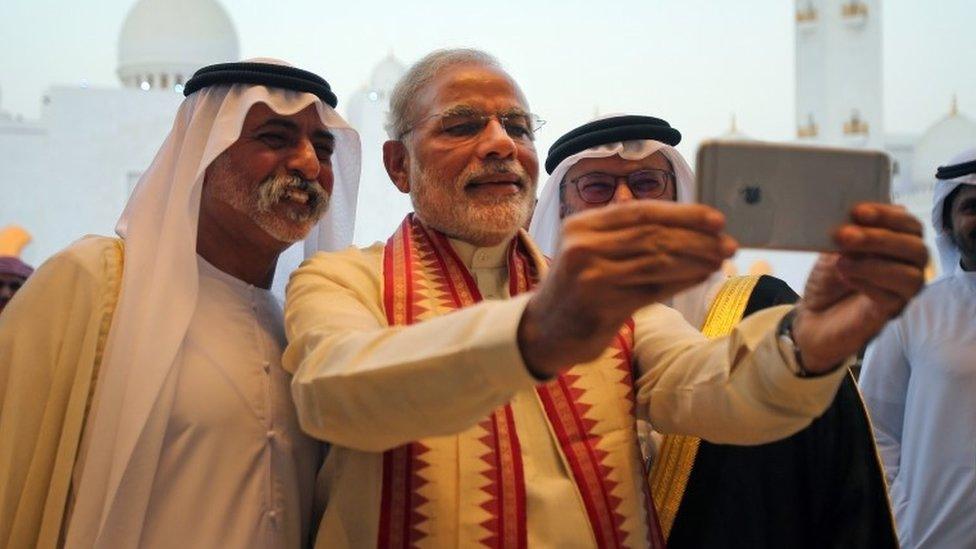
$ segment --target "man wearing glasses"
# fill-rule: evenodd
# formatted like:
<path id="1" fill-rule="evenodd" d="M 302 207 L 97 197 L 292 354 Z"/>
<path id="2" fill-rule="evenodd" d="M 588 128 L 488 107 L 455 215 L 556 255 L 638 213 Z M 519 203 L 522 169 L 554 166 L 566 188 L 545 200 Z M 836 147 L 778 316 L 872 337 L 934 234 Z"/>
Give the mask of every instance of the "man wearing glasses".
<path id="1" fill-rule="evenodd" d="M 852 377 L 847 377 L 826 412 L 796 434 L 775 442 L 752 446 L 714 444 L 694 437 L 653 435 L 645 422 L 637 422 L 662 531 L 669 548 L 698 547 L 897 547 L 892 518 L 867 416 Z M 556 140 L 549 152 L 545 167 L 552 174 L 543 187 L 529 233 L 547 254 L 558 249 L 559 228 L 568 216 L 587 210 L 639 200 L 658 200 L 691 204 L 695 200 L 694 177 L 690 167 L 674 146 L 680 141 L 680 133 L 662 119 L 636 115 L 613 115 L 588 122 Z M 738 320 L 768 307 L 797 301 L 798 295 L 784 282 L 771 276 L 726 278 L 717 272 L 704 282 L 673 297 L 670 303 L 688 322 L 710 336 L 721 335 L 717 327 L 731 328 Z M 825 523 L 817 517 L 837 517 Z"/>
<path id="2" fill-rule="evenodd" d="M 707 278 L 735 251 L 736 243 L 723 233 L 720 213 L 701 205 L 640 201 L 584 212 L 567 221 L 552 267 L 523 230 L 534 200 L 538 162 L 532 138 L 539 125 L 519 87 L 493 57 L 474 49 L 433 52 L 409 69 L 393 92 L 383 163 L 398 190 L 409 193 L 415 209 L 385 244 L 312 257 L 293 275 L 287 292 L 285 368 L 294 372 L 292 391 L 302 428 L 333 445 L 321 475 L 329 494 L 316 545 L 322 547 L 407 546 L 446 547 L 663 547 L 663 542 L 639 457 L 635 418 L 650 419 L 659 429 L 741 444 L 773 441 L 798 431 L 827 408 L 843 375 L 846 360 L 918 291 L 926 258 L 918 222 L 899 210 L 877 204 L 857 213 L 860 221 L 841 228 L 842 266 L 825 259 L 815 270 L 805 306 L 772 308 L 744 320 L 732 337 L 708 340 L 660 301 Z M 855 251 L 873 259 L 872 265 L 900 264 L 879 292 Z M 838 289 L 841 271 L 858 285 Z"/>
<path id="3" fill-rule="evenodd" d="M 610 115 L 592 121 L 570 131 L 552 144 L 545 166 L 550 176 L 541 191 L 540 201 L 532 220 L 530 235 L 545 254 L 552 255 L 558 248 L 561 225 L 566 216 L 586 210 L 637 200 L 652 199 L 683 203 L 695 203 L 694 177 L 691 167 L 674 147 L 680 142 L 681 133 L 662 119 L 637 115 Z M 717 270 L 707 280 L 672 297 L 667 304 L 680 312 L 691 325 L 701 326 L 710 303 L 725 276 Z"/>

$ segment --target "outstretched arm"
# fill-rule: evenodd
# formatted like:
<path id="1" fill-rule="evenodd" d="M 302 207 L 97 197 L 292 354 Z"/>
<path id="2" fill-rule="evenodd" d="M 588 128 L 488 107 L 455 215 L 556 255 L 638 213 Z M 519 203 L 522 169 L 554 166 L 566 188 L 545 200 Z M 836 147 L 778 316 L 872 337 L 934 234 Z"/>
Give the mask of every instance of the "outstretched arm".
<path id="1" fill-rule="evenodd" d="M 341 446 L 366 451 L 383 451 L 421 438 L 458 433 L 485 418 L 493 409 L 508 402 L 519 389 L 531 388 L 536 381 L 524 366 L 514 335 L 528 296 L 502 301 L 490 301 L 407 326 L 387 326 L 378 296 L 382 296 L 377 265 L 366 265 L 357 251 L 317 256 L 303 265 L 293 276 L 288 289 L 286 321 L 289 344 L 283 358 L 283 366 L 294 374 L 292 392 L 302 428 L 311 435 Z"/>
<path id="2" fill-rule="evenodd" d="M 709 438 L 730 437 L 727 442 L 754 443 L 786 436 L 806 425 L 829 405 L 842 375 L 841 367 L 920 291 L 927 255 L 918 221 L 897 205 L 863 204 L 853 209 L 851 221 L 834 235 L 841 253 L 822 256 L 814 270 L 790 331 L 799 353 L 776 337 L 783 309 L 747 320 L 730 337 L 712 342 L 693 342 L 680 318 L 656 325 L 648 353 L 639 353 L 642 391 L 660 428 Z M 548 279 L 529 303 L 518 334 L 528 367 L 539 377 L 552 376 L 573 364 L 591 360 L 606 346 L 624 320 L 646 305 L 657 302 L 703 280 L 735 251 L 736 243 L 721 232 L 725 221 L 720 213 L 706 206 L 640 201 L 579 213 L 565 221 L 561 246 Z M 735 422 L 766 421 L 751 439 L 741 438 L 723 416 Z M 648 395 L 660 393 L 657 405 Z"/>

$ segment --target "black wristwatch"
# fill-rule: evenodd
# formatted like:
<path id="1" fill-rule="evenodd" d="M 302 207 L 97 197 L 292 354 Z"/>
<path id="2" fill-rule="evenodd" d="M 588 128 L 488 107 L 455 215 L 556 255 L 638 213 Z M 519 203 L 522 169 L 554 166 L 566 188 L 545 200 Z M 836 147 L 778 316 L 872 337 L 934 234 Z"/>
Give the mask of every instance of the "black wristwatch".
<path id="1" fill-rule="evenodd" d="M 798 377 L 805 378 L 825 376 L 831 373 L 836 369 L 832 369 L 821 373 L 811 372 L 804 367 L 800 350 L 796 342 L 793 331 L 793 325 L 797 312 L 797 308 L 793 307 L 781 320 L 777 329 L 777 337 L 781 343 L 788 346 L 792 351 L 797 368 L 793 373 Z"/>

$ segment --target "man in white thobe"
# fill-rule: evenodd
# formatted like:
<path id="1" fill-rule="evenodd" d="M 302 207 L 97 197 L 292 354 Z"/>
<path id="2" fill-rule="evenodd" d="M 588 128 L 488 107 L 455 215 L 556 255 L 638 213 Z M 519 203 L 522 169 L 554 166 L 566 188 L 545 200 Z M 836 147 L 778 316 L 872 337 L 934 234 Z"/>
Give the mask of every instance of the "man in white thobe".
<path id="1" fill-rule="evenodd" d="M 879 549 L 898 545 L 881 467 L 867 415 L 852 375 L 844 379 L 830 407 L 807 427 L 789 437 L 767 444 L 749 446 L 717 444 L 685 436 L 659 436 L 645 422 L 637 421 L 662 530 L 669 548 L 778 547 L 820 546 Z M 634 114 L 605 115 L 567 132 L 552 144 L 544 166 L 550 174 L 542 188 L 529 231 L 542 250 L 552 254 L 558 249 L 559 229 L 566 218 L 582 211 L 637 200 L 666 200 L 692 204 L 695 200 L 694 174 L 675 146 L 681 141 L 680 131 L 661 118 Z M 716 335 L 716 326 L 729 325 L 760 310 L 785 303 L 795 303 L 799 298 L 785 282 L 770 276 L 727 278 L 717 272 L 704 282 L 673 297 L 669 305 L 704 333 Z M 819 517 L 831 514 L 841 518 L 826 526 Z"/>
<path id="2" fill-rule="evenodd" d="M 932 217 L 940 258 L 942 276 L 930 284 L 899 318 L 889 324 L 867 350 L 859 384 L 870 412 L 889 485 L 900 541 L 904 548 L 951 549 L 976 546 L 976 149 L 970 149 L 937 170 Z"/>
<path id="3" fill-rule="evenodd" d="M 688 204 L 695 202 L 695 180 L 692 168 L 675 147 L 681 140 L 681 133 L 661 118 L 630 114 L 612 114 L 599 117 L 567 133 L 554 143 L 548 155 L 545 168 L 550 175 L 540 190 L 539 201 L 533 213 L 529 233 L 545 254 L 552 257 L 558 249 L 561 224 L 564 218 L 578 211 L 636 199 L 656 199 Z M 581 162 L 600 162 L 597 168 L 606 169 L 605 164 L 618 159 L 628 167 L 638 164 L 648 175 L 645 194 L 637 194 L 629 185 L 620 185 L 609 198 L 598 203 L 587 203 L 578 193 L 577 184 L 566 181 L 569 172 Z M 672 297 L 666 304 L 680 313 L 690 325 L 701 327 L 712 301 L 727 277 L 718 270 L 703 282 Z M 653 184 L 662 182 L 657 177 L 664 177 L 663 185 Z"/>
<path id="4" fill-rule="evenodd" d="M 290 376 L 279 367 L 284 342 L 282 309 L 270 290 L 277 268 L 291 268 L 295 263 L 279 259 L 283 251 L 312 232 L 321 247 L 333 249 L 349 244 L 359 171 L 359 136 L 334 112 L 336 98 L 323 78 L 272 59 L 202 67 L 185 86 L 186 96 L 168 137 L 136 188 L 118 224 L 119 239 L 92 236 L 80 240 L 45 263 L 5 311 L 0 326 L 0 544 L 5 547 L 133 548 L 298 547 L 309 542 L 314 529 L 313 498 L 322 445 L 300 432 L 289 394 Z"/>
<path id="5" fill-rule="evenodd" d="M 303 429 L 333 444 L 323 470 L 329 498 L 316 543 L 320 547 L 661 547 L 662 541 L 644 481 L 634 424 L 639 415 L 665 431 L 695 434 L 724 442 L 757 443 L 783 437 L 802 428 L 827 407 L 844 372 L 839 367 L 918 291 L 925 259 L 919 223 L 898 208 L 866 204 L 837 235 L 844 263 L 825 258 L 812 274 L 807 303 L 762 311 L 743 322 L 730 338 L 707 341 L 675 311 L 656 303 L 709 277 L 735 249 L 718 212 L 704 206 L 643 201 L 581 213 L 567 223 L 551 269 L 523 230 L 534 201 L 538 164 L 532 138 L 539 125 L 519 87 L 491 56 L 475 50 L 448 50 L 431 53 L 408 70 L 393 92 L 384 163 L 398 190 L 410 193 L 415 210 L 385 245 L 314 256 L 292 276 L 287 293 L 285 368 L 294 372 L 293 395 Z M 865 275 L 889 264 L 906 267 L 882 281 L 886 294 Z"/>

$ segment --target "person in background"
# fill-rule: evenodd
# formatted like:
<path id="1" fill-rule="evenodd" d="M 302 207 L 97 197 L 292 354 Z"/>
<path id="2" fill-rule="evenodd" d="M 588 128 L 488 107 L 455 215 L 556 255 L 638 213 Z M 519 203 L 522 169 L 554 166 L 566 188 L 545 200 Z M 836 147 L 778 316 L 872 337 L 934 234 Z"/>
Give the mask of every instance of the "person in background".
<path id="1" fill-rule="evenodd" d="M 859 382 L 872 418 L 889 485 L 901 545 L 907 549 L 976 547 L 976 383 L 976 202 L 976 149 L 968 149 L 937 170 L 932 215 L 942 275 L 932 283 L 868 346 Z"/>
<path id="2" fill-rule="evenodd" d="M 33 268 L 16 257 L 10 256 L 0 256 L 0 312 L 2 312 L 9 302 L 24 284 L 33 272 Z"/>

